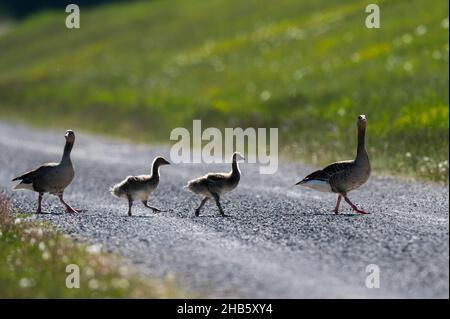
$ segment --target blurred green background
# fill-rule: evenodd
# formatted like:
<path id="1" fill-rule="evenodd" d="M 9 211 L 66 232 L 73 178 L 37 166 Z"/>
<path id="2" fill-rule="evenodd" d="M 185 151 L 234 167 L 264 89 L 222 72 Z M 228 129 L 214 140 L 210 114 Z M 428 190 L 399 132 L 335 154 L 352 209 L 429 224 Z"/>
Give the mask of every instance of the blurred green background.
<path id="1" fill-rule="evenodd" d="M 5 11 L 0 16 L 0 118 L 26 121 L 36 126 L 83 129 L 136 141 L 169 143 L 170 130 L 179 126 L 191 128 L 193 119 L 202 119 L 202 127 L 278 127 L 282 154 L 287 158 L 321 165 L 336 160 L 353 158 L 356 146 L 356 116 L 365 113 L 368 119 L 367 142 L 375 173 L 398 175 L 448 183 L 449 130 L 449 39 L 448 0 L 411 0 L 377 1 L 381 9 L 381 29 L 366 29 L 365 24 L 367 1 L 317 0 L 247 0 L 243 1 L 217 0 L 161 0 L 105 3 L 81 8 L 81 28 L 73 31 L 65 27 L 65 5 L 28 12 L 18 17 Z"/>

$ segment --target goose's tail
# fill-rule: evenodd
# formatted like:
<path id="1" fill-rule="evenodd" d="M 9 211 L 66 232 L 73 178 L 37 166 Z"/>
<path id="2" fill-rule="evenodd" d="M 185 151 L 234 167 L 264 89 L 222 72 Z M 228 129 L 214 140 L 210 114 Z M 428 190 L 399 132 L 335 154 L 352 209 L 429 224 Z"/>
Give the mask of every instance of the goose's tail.
<path id="1" fill-rule="evenodd" d="M 113 196 L 120 198 L 125 195 L 125 192 L 122 190 L 121 185 L 122 184 L 115 184 L 117 185 L 113 185 L 109 190 Z"/>
<path id="2" fill-rule="evenodd" d="M 195 193 L 196 185 L 196 180 L 191 180 L 193 181 L 189 181 L 183 188 L 187 191 Z"/>
<path id="3" fill-rule="evenodd" d="M 21 181 L 19 184 L 15 185 L 13 189 L 14 191 L 21 190 L 34 190 L 33 187 L 33 182 L 29 183 L 25 181 Z"/>
<path id="4" fill-rule="evenodd" d="M 199 179 L 195 179 L 190 181 L 184 187 L 186 190 L 195 194 L 201 194 L 207 191 L 207 187 L 205 185 L 204 180 Z"/>

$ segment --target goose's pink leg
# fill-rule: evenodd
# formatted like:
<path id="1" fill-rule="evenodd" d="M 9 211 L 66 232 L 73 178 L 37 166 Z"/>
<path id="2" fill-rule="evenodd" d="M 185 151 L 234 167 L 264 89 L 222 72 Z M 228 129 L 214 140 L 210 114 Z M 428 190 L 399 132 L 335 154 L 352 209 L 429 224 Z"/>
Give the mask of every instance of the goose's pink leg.
<path id="1" fill-rule="evenodd" d="M 66 207 L 66 212 L 71 213 L 77 213 L 80 211 L 78 211 L 73 208 L 68 204 L 64 201 L 62 192 L 61 194 L 58 194 L 58 197 L 63 205 Z"/>
<path id="2" fill-rule="evenodd" d="M 39 193 L 38 200 L 38 205 L 37 212 L 35 213 L 40 214 L 42 211 L 42 203 L 43 193 Z"/>
<path id="3" fill-rule="evenodd" d="M 353 210 L 360 214 L 369 214 L 369 213 L 359 209 L 350 201 L 348 197 L 344 197 L 345 201 L 351 206 Z"/>
<path id="4" fill-rule="evenodd" d="M 339 195 L 336 203 L 335 209 L 332 211 L 336 214 L 340 213 L 339 212 L 339 208 L 342 197 L 343 196 Z"/>

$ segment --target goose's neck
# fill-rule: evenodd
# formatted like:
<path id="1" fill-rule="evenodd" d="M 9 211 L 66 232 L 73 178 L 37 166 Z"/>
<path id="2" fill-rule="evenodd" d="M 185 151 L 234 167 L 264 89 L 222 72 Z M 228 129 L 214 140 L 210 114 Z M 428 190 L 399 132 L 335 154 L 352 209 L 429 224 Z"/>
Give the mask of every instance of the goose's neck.
<path id="1" fill-rule="evenodd" d="M 153 164 L 152 167 L 152 173 L 151 177 L 154 178 L 159 179 L 159 165 L 155 164 Z"/>
<path id="2" fill-rule="evenodd" d="M 233 158 L 232 167 L 231 175 L 238 176 L 240 176 L 240 172 L 237 161 L 234 159 Z"/>
<path id="3" fill-rule="evenodd" d="M 364 127 L 362 128 L 358 128 L 358 139 L 357 154 L 356 159 L 367 157 L 367 152 L 365 146 L 365 129 Z"/>
<path id="4" fill-rule="evenodd" d="M 66 143 L 64 149 L 64 150 L 61 162 L 64 162 L 69 161 L 70 163 L 70 155 L 73 147 L 73 143 L 67 142 Z"/>

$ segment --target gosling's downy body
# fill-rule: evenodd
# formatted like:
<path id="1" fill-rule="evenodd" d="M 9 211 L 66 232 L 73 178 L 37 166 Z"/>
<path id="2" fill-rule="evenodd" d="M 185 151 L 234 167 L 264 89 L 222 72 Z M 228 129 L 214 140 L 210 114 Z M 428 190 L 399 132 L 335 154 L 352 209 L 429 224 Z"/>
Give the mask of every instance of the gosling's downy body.
<path id="1" fill-rule="evenodd" d="M 210 173 L 190 181 L 188 183 L 185 187 L 190 191 L 196 194 L 204 196 L 199 206 L 195 210 L 195 216 L 199 216 L 201 210 L 204 205 L 210 198 L 214 199 L 219 210 L 222 216 L 226 216 L 220 204 L 220 197 L 236 188 L 240 180 L 240 171 L 238 165 L 238 160 L 244 160 L 244 157 L 239 154 L 240 153 L 235 152 L 232 157 L 232 168 L 230 172 L 226 173 Z"/>
<path id="2" fill-rule="evenodd" d="M 337 215 L 339 212 L 339 208 L 342 197 L 352 208 L 355 212 L 362 214 L 369 214 L 357 208 L 348 198 L 347 193 L 363 185 L 369 178 L 371 170 L 370 161 L 365 146 L 365 141 L 366 119 L 365 115 L 359 115 L 357 124 L 358 130 L 358 144 L 356 157 L 354 160 L 342 161 L 331 164 L 321 170 L 315 171 L 296 184 L 324 192 L 333 192 L 339 194 L 334 211 Z"/>
<path id="3" fill-rule="evenodd" d="M 37 213 L 42 213 L 42 199 L 44 193 L 49 193 L 57 196 L 65 207 L 67 212 L 73 213 L 78 211 L 65 202 L 63 198 L 63 193 L 65 189 L 72 181 L 74 177 L 74 170 L 70 156 L 75 140 L 75 135 L 72 130 L 68 130 L 65 135 L 66 143 L 64 148 L 63 155 L 59 163 L 46 163 L 34 170 L 32 170 L 13 179 L 12 181 L 22 181 L 14 187 L 14 190 L 19 190 L 23 189 L 35 191 L 39 193 Z"/>
<path id="4" fill-rule="evenodd" d="M 142 202 L 144 206 L 150 209 L 154 212 L 159 212 L 160 210 L 154 207 L 148 205 L 147 201 L 149 196 L 158 186 L 160 178 L 159 173 L 159 169 L 161 165 L 169 165 L 170 163 L 162 157 L 157 156 L 152 163 L 152 170 L 151 175 L 128 176 L 126 179 L 115 185 L 111 189 L 112 194 L 117 197 L 127 199 L 129 204 L 128 216 L 132 215 L 131 209 L 134 201 L 138 200 Z"/>

